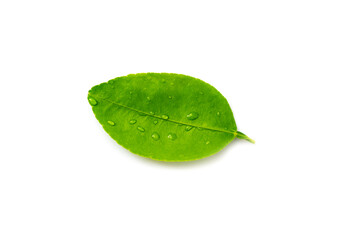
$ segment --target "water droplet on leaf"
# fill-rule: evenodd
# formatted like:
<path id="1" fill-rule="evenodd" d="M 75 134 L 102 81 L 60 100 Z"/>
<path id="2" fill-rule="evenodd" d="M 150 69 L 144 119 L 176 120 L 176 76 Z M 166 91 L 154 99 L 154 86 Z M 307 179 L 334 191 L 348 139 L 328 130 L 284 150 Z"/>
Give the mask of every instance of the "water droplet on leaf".
<path id="1" fill-rule="evenodd" d="M 220 112 L 215 113 L 218 115 L 216 116 L 220 116 Z"/>
<path id="2" fill-rule="evenodd" d="M 133 125 L 134 124 L 138 121 L 134 119 L 130 120 L 129 123 Z"/>
<path id="3" fill-rule="evenodd" d="M 107 122 L 109 125 L 114 126 L 116 124 L 112 121 L 107 121 Z"/>
<path id="4" fill-rule="evenodd" d="M 162 115 L 161 117 L 164 119 L 169 119 L 169 116 L 167 115 Z"/>
<path id="5" fill-rule="evenodd" d="M 209 141 L 207 141 L 206 144 L 207 145 L 211 142 Z"/>
<path id="6" fill-rule="evenodd" d="M 190 126 L 186 126 L 185 130 L 188 131 L 189 131 L 194 127 Z"/>
<path id="7" fill-rule="evenodd" d="M 150 114 L 153 115 L 154 115 L 154 112 L 151 111 Z"/>
<path id="8" fill-rule="evenodd" d="M 192 112 L 187 115 L 187 119 L 192 120 L 194 120 L 198 118 L 199 114 L 195 112 Z"/>
<path id="9" fill-rule="evenodd" d="M 154 132 L 151 136 L 153 140 L 158 141 L 160 137 L 158 133 Z"/>
<path id="10" fill-rule="evenodd" d="M 142 127 L 138 126 L 137 128 L 140 132 L 144 132 L 146 130 Z"/>
<path id="11" fill-rule="evenodd" d="M 177 135 L 174 133 L 169 133 L 168 135 L 168 139 L 172 140 L 176 140 L 177 139 Z"/>
<path id="12" fill-rule="evenodd" d="M 158 120 L 154 120 L 153 122 L 155 126 L 158 122 Z"/>
<path id="13" fill-rule="evenodd" d="M 89 103 L 93 106 L 97 105 L 98 103 L 94 98 L 90 97 L 88 99 Z"/>

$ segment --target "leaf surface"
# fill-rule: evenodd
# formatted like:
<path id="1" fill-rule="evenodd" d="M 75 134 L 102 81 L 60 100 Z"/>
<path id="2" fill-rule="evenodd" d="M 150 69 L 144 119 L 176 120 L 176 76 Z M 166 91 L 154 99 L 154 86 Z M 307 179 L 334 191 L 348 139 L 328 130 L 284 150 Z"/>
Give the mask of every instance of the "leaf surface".
<path id="1" fill-rule="evenodd" d="M 127 149 L 136 154 L 157 160 L 168 161 L 186 161 L 200 159 L 211 155 L 221 150 L 236 137 L 250 141 L 253 141 L 241 132 L 237 132 L 237 128 L 232 111 L 226 99 L 212 86 L 198 79 L 186 75 L 163 73 L 139 73 L 117 78 L 93 87 L 88 93 L 88 100 L 96 117 L 106 131 L 114 140 Z"/>

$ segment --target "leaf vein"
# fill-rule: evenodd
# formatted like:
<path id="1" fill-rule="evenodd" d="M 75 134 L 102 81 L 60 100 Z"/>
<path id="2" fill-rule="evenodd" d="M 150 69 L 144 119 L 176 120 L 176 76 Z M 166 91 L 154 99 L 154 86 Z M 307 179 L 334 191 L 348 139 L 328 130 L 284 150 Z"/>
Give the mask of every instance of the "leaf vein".
<path id="1" fill-rule="evenodd" d="M 150 114 L 134 108 L 118 103 L 112 101 L 108 99 L 102 99 L 111 103 L 139 113 L 148 116 L 160 119 L 164 121 L 168 121 L 177 124 L 181 124 L 186 126 L 190 126 L 196 128 L 201 128 L 206 130 L 222 132 L 231 134 L 235 136 L 237 136 L 237 132 L 226 131 L 224 130 L 212 128 L 200 126 L 194 125 L 187 123 L 182 122 L 173 120 L 171 119 L 165 119 L 160 116 Z"/>

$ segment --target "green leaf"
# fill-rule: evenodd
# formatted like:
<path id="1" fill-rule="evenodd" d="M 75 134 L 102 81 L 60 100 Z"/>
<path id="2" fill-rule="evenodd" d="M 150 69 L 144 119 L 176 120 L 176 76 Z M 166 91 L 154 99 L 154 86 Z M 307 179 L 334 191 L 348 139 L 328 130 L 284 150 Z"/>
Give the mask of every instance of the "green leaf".
<path id="1" fill-rule="evenodd" d="M 221 150 L 236 137 L 254 142 L 243 133 L 237 132 L 237 128 L 232 111 L 226 99 L 212 86 L 198 79 L 186 75 L 163 73 L 139 73 L 117 78 L 93 87 L 88 93 L 88 100 L 96 117 L 106 131 L 114 140 L 127 149 L 136 154 L 156 160 L 167 161 L 184 161 L 195 160 L 209 156 Z"/>

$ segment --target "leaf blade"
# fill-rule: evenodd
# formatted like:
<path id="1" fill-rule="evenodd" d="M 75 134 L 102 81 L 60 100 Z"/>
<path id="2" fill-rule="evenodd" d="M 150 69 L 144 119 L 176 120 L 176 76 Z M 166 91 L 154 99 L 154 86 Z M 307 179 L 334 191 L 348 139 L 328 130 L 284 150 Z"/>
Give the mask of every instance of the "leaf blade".
<path id="1" fill-rule="evenodd" d="M 233 114 L 226 99 L 212 86 L 198 79 L 178 74 L 153 73 L 134 74 L 114 79 L 96 86 L 90 90 L 88 98 L 94 99 L 99 103 L 94 105 L 90 102 L 96 117 L 108 134 L 121 145 L 136 154 L 157 160 L 168 161 L 181 161 L 194 160 L 209 156 L 221 150 L 237 136 L 237 129 Z M 109 124 L 109 120 L 114 123 L 114 125 Z"/>

